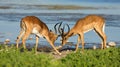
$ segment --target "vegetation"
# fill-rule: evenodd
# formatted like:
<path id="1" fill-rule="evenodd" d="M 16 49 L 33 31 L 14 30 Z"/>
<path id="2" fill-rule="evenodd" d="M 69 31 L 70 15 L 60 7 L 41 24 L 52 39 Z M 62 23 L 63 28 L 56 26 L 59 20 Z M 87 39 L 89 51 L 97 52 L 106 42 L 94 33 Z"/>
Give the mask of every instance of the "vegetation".
<path id="1" fill-rule="evenodd" d="M 119 67 L 120 61 L 120 57 L 119 59 L 120 55 L 120 48 L 108 48 L 110 49 L 100 50 L 86 50 L 84 54 L 82 54 L 78 52 L 74 54 L 74 53 L 67 55 L 65 58 L 61 59 L 62 63 L 64 63 L 66 66 L 71 67 L 78 67 L 76 66 L 83 67 Z"/>
<path id="2" fill-rule="evenodd" d="M 120 47 L 116 48 L 110 48 L 103 50 L 98 49 L 96 50 L 89 49 L 85 49 L 84 53 L 80 53 L 80 49 L 77 53 L 70 52 L 72 53 L 70 53 L 65 57 L 60 58 L 62 59 L 55 59 L 54 55 L 50 53 L 40 52 L 40 53 L 36 55 L 34 54 L 34 50 L 30 51 L 25 50 L 23 53 L 21 50 L 21 48 L 17 50 L 14 46 L 10 46 L 9 48 L 6 46 L 1 45 L 0 48 L 0 67 L 119 67 L 120 61 Z"/>

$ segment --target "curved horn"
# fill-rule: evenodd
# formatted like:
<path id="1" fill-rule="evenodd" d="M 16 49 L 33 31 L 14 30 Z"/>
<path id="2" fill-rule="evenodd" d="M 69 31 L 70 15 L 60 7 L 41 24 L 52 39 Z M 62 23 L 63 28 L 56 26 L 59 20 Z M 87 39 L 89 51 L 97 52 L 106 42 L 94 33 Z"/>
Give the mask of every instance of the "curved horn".
<path id="1" fill-rule="evenodd" d="M 64 31 L 66 25 L 68 29 L 68 30 L 67 34 L 68 32 L 69 34 L 70 28 L 68 24 L 66 24 L 63 26 L 62 33 L 64 36 Z"/>
<path id="2" fill-rule="evenodd" d="M 70 30 L 70 26 L 67 24 L 66 24 L 68 28 L 68 33 Z"/>
<path id="3" fill-rule="evenodd" d="M 56 34 L 57 32 L 56 26 L 60 23 L 56 23 L 54 26 L 55 32 Z"/>
<path id="4" fill-rule="evenodd" d="M 57 35 L 57 29 L 56 28 L 58 24 L 59 24 L 58 30 L 60 34 L 60 32 L 59 29 L 62 23 L 62 22 L 58 23 L 57 22 L 54 26 L 55 32 Z"/>
<path id="5" fill-rule="evenodd" d="M 58 32 L 59 32 L 61 36 L 62 33 L 61 28 L 60 28 L 62 24 L 62 22 L 61 22 L 58 28 Z"/>

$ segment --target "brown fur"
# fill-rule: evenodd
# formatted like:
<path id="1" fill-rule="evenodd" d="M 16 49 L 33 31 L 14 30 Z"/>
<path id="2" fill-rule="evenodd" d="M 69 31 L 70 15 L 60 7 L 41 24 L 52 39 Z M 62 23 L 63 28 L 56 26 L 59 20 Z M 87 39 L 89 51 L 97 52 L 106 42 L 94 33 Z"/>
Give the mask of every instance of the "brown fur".
<path id="1" fill-rule="evenodd" d="M 18 44 L 20 39 L 22 38 L 23 47 L 26 48 L 25 43 L 26 39 L 28 38 L 30 34 L 32 34 L 33 29 L 37 30 L 39 33 L 38 34 L 42 35 L 50 44 L 53 48 L 58 54 L 62 54 L 55 48 L 54 43 L 57 38 L 57 34 L 56 34 L 51 31 L 50 32 L 46 24 L 43 22 L 38 18 L 34 16 L 27 16 L 23 18 L 22 19 L 20 25 L 21 29 L 20 34 L 17 38 L 17 43 L 16 47 L 18 48 Z M 36 50 L 37 52 L 38 41 L 39 37 L 40 36 L 36 35 Z"/>
<path id="2" fill-rule="evenodd" d="M 77 51 L 80 41 L 81 39 L 82 43 L 82 48 L 84 51 L 84 33 L 85 33 L 91 30 L 95 30 L 98 35 L 100 36 L 103 41 L 103 43 L 101 47 L 102 48 L 106 48 L 106 36 L 103 30 L 103 26 L 105 25 L 105 21 L 103 17 L 95 15 L 89 15 L 85 17 L 78 20 L 74 26 L 66 35 L 62 36 L 62 45 L 64 45 L 68 39 L 70 37 L 74 35 L 78 34 L 78 40 L 76 48 L 75 52 L 76 51 Z"/>

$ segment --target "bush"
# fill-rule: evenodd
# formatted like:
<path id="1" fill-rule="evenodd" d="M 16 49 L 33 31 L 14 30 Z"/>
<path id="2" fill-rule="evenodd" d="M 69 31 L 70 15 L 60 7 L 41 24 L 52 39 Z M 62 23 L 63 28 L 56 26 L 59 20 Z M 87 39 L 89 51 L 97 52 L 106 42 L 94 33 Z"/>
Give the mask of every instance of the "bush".
<path id="1" fill-rule="evenodd" d="M 41 52 L 40 53 L 36 55 L 34 54 L 34 50 L 30 51 L 27 51 L 27 50 L 23 52 L 19 51 L 22 49 L 20 47 L 17 51 L 15 47 L 10 47 L 6 49 L 4 46 L 0 46 L 0 66 L 3 67 L 119 67 L 120 61 L 120 47 L 118 48 L 111 48 L 103 50 L 97 49 L 98 50 L 85 49 L 84 53 L 80 53 L 80 49 L 77 53 L 71 53 L 66 56 L 66 57 L 60 59 L 56 59 L 55 60 L 54 55 L 53 55 L 49 53 Z"/>
<path id="2" fill-rule="evenodd" d="M 100 50 L 101 49 L 95 50 L 86 50 L 85 49 L 84 54 L 79 53 L 81 52 L 73 53 L 68 55 L 64 58 L 61 59 L 62 63 L 66 64 L 66 66 L 71 67 L 79 67 L 77 66 L 84 67 L 119 67 L 120 61 L 120 57 L 119 59 L 120 55 L 120 51 L 119 53 L 120 49 L 120 48 L 108 48 L 110 49 Z"/>

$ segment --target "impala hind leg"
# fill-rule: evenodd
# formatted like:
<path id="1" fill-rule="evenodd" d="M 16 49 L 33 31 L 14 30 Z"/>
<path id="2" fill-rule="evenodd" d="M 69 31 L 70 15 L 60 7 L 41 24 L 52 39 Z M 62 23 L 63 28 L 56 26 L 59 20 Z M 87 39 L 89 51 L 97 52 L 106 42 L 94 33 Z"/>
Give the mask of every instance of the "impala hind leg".
<path id="1" fill-rule="evenodd" d="M 17 37 L 16 44 L 16 48 L 18 48 L 18 45 L 20 40 L 23 36 L 25 32 L 22 28 L 22 30 L 20 32 L 19 36 Z"/>
<path id="2" fill-rule="evenodd" d="M 27 30 L 26 31 L 22 39 L 22 44 L 24 48 L 25 49 L 26 49 L 26 45 L 24 44 L 26 44 L 26 40 L 29 36 L 31 33 L 31 31 Z"/>
<path id="3" fill-rule="evenodd" d="M 102 44 L 101 49 L 105 49 L 106 47 L 106 42 L 107 38 L 106 35 L 102 29 L 97 28 L 96 30 L 95 28 L 95 30 L 99 36 L 100 36 L 102 40 Z"/>
<path id="4" fill-rule="evenodd" d="M 36 41 L 35 50 L 35 54 L 37 54 L 38 42 L 39 42 L 39 38 L 36 34 Z"/>

